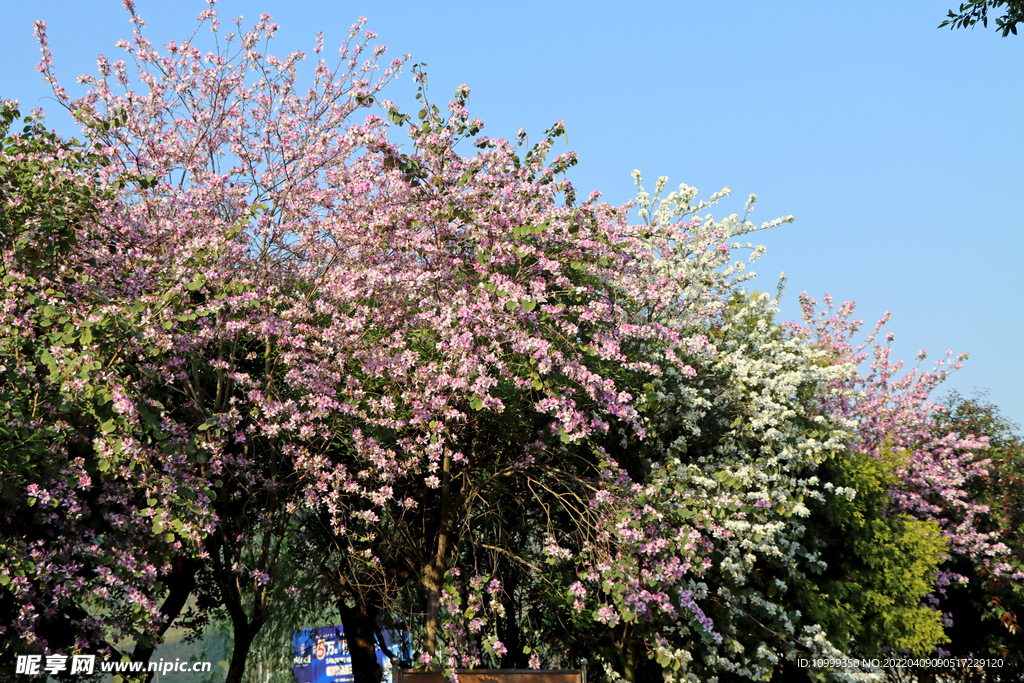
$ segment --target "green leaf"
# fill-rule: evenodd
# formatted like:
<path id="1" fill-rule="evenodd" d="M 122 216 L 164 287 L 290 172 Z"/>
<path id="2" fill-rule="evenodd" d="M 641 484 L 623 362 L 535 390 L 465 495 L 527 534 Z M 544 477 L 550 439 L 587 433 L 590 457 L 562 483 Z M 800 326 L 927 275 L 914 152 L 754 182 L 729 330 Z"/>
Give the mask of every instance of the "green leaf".
<path id="1" fill-rule="evenodd" d="M 532 311 L 536 308 L 537 302 L 532 300 L 527 300 L 522 303 L 523 310 L 528 311 Z"/>
<path id="2" fill-rule="evenodd" d="M 504 304 L 506 305 L 505 306 L 506 310 L 511 311 L 515 310 L 518 306 L 518 302 L 514 301 L 509 301 Z"/>
<path id="3" fill-rule="evenodd" d="M 484 406 L 482 398 L 476 397 L 470 401 L 470 405 L 473 409 L 478 411 L 483 409 Z"/>
<path id="4" fill-rule="evenodd" d="M 40 359 L 45 366 L 52 372 L 50 373 L 56 373 L 56 362 L 52 355 L 47 351 L 45 351 L 41 354 Z"/>

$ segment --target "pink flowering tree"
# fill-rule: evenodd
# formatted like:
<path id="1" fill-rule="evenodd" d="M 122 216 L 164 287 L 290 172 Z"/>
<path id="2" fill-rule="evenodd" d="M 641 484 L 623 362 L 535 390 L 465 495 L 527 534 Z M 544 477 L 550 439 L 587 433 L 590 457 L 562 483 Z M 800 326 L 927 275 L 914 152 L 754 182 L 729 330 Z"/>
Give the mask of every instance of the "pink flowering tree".
<path id="1" fill-rule="evenodd" d="M 20 132 L 8 134 L 19 113 L 7 102 L 3 107 L 2 192 L 4 204 L 2 256 L 4 276 L 2 370 L 4 415 L 4 534 L 0 629 L 6 653 L 81 651 L 117 653 L 114 643 L 127 639 L 141 642 L 167 626 L 160 607 L 161 574 L 170 593 L 180 596 L 178 579 L 190 571 L 180 551 L 211 523 L 197 507 L 195 475 L 170 456 L 195 449 L 187 435 L 175 432 L 154 410 L 160 400 L 148 391 L 145 375 L 137 367 L 121 368 L 129 344 L 149 354 L 157 350 L 137 332 L 142 310 L 131 301 L 111 299 L 105 285 L 111 273 L 103 264 L 114 244 L 95 221 L 114 202 L 124 175 L 111 184 L 100 179 L 108 158 L 77 143 L 61 140 L 29 116 Z M 103 604 L 103 614 L 90 608 Z"/>
<path id="2" fill-rule="evenodd" d="M 289 124 L 304 118 L 320 122 L 320 132 L 334 131 L 355 108 L 391 77 L 397 64 L 385 70 L 376 86 L 363 83 L 373 67 L 351 62 L 373 36 L 351 41 L 337 78 L 322 64 L 314 93 L 294 93 L 296 55 L 285 61 L 262 57 L 254 48 L 258 38 L 269 38 L 275 28 L 265 17 L 253 31 L 226 39 L 225 52 L 209 70 L 188 43 L 169 46 L 170 57 L 159 59 L 141 33 L 142 22 L 128 5 L 137 28 L 133 42 L 122 43 L 140 69 L 132 82 L 125 62 L 101 59 L 99 76 L 82 78 L 91 90 L 73 103 L 53 76 L 43 24 L 36 26 L 44 54 L 41 69 L 104 158 L 85 181 L 112 195 L 82 225 L 70 257 L 80 286 L 69 299 L 78 310 L 60 321 L 66 328 L 57 346 L 40 349 L 62 401 L 77 400 L 99 415 L 94 440 L 83 430 L 85 452 L 71 463 L 106 472 L 118 483 L 101 486 L 103 498 L 120 489 L 117 525 L 147 530 L 169 546 L 164 556 L 110 562 L 145 573 L 115 596 L 104 581 L 76 579 L 76 563 L 61 564 L 87 591 L 79 602 L 107 605 L 100 614 L 82 610 L 71 649 L 129 637 L 137 642 L 136 655 L 144 654 L 182 608 L 200 568 L 233 622 L 236 644 L 230 677 L 240 677 L 248 644 L 265 619 L 270 588 L 297 483 L 287 452 L 274 436 L 252 431 L 259 405 L 271 410 L 280 396 L 280 368 L 269 332 L 282 329 L 272 296 L 280 287 L 299 295 L 288 223 L 303 207 L 285 198 L 331 167 L 360 144 L 361 128 L 315 141 L 327 156 L 291 155 L 272 140 L 295 132 Z M 34 552 L 58 552 L 62 534 L 87 539 L 94 535 L 53 524 L 50 546 Z M 60 482 L 50 480 L 28 490 L 28 499 L 61 505 L 51 492 Z M 18 633 L 22 641 L 65 651 L 41 641 L 30 620 L 21 619 Z M 23 614 L 32 609 L 31 594 L 47 600 L 45 585 L 15 595 Z M 238 145 L 242 129 L 263 124 L 248 154 Z M 256 72 L 261 76 L 226 103 L 218 98 Z M 146 536 L 120 545 L 120 552 L 146 553 Z M 229 181 L 256 174 L 267 181 L 250 196 L 251 185 Z M 40 307 L 31 288 L 39 283 L 28 279 L 22 305 Z M 63 348 L 79 338 L 89 351 L 84 358 Z M 216 172 L 227 156 L 231 165 L 226 175 Z M 203 20 L 216 24 L 216 15 L 204 11 Z M 131 620 L 119 616 L 121 600 Z M 130 88 L 146 87 L 145 98 Z"/>
<path id="3" fill-rule="evenodd" d="M 817 311 L 815 300 L 803 294 L 801 299 L 806 327 L 820 347 L 827 350 L 837 361 L 859 365 L 870 359 L 869 374 L 854 373 L 846 380 L 833 386 L 823 403 L 824 409 L 853 422 L 855 426 L 854 449 L 880 459 L 884 448 L 910 451 L 910 456 L 898 471 L 899 484 L 892 489 L 894 509 L 925 519 L 936 520 L 942 527 L 952 554 L 981 559 L 997 573 L 1011 569 L 1000 560 L 1007 550 L 996 533 L 979 531 L 976 519 L 987 511 L 987 506 L 971 499 L 968 482 L 987 473 L 988 461 L 977 454 L 986 447 L 987 438 L 950 430 L 937 434 L 934 417 L 945 409 L 928 398 L 949 372 L 960 368 L 966 354 L 955 357 L 951 350 L 928 372 L 915 367 L 900 377 L 904 362 L 891 360 L 892 333 L 886 334 L 885 343 L 876 341 L 890 314 L 881 319 L 866 339 L 855 348 L 852 341 L 863 322 L 852 318 L 855 304 L 847 302 L 835 309 L 831 297 L 825 296 L 825 309 Z M 955 574 L 941 578 L 940 585 L 966 578 Z M 916 360 L 923 361 L 927 355 L 922 351 Z"/>
<path id="4" fill-rule="evenodd" d="M 411 577 L 418 578 L 426 601 L 423 653 L 446 668 L 477 663 L 480 649 L 503 658 L 508 647 L 496 638 L 477 643 L 484 609 L 456 609 L 459 587 L 495 586 L 495 556 L 515 557 L 520 566 L 534 565 L 531 549 L 509 545 L 508 525 L 521 526 L 518 519 L 495 523 L 494 493 L 519 490 L 533 509 L 557 508 L 565 526 L 546 518 L 548 527 L 585 529 L 590 525 L 589 498 L 599 486 L 601 455 L 588 444 L 604 437 L 613 421 L 643 434 L 629 387 L 671 365 L 686 369 L 675 350 L 690 342 L 669 327 L 641 320 L 638 312 L 666 304 L 670 288 L 650 289 L 650 244 L 656 230 L 626 225 L 625 212 L 589 201 L 577 206 L 572 188 L 558 174 L 574 160 L 570 155 L 544 164 L 550 136 L 521 158 L 514 145 L 502 140 L 477 139 L 478 153 L 466 159 L 451 151 L 459 137 L 481 127 L 464 110 L 466 91 L 459 91 L 443 117 L 427 103 L 412 134 L 413 154 L 385 148 L 382 160 L 385 202 L 373 206 L 380 231 L 358 236 L 350 251 L 359 255 L 358 274 L 374 293 L 373 301 L 349 300 L 366 294 L 352 287 L 320 289 L 320 302 L 329 308 L 358 311 L 373 332 L 341 384 L 328 380 L 332 394 L 351 397 L 336 410 L 312 417 L 311 434 L 351 435 L 347 443 L 321 454 L 308 450 L 318 443 L 311 438 L 301 455 L 317 480 L 328 482 L 309 495 L 332 514 L 321 520 L 333 533 L 341 612 L 356 609 L 368 624 Z M 474 564 L 488 575 L 455 576 L 452 565 L 471 548 L 485 549 L 492 559 Z M 303 354 L 297 369 L 308 373 L 322 353 L 341 354 L 333 342 Z M 347 633 L 360 630 L 355 614 L 346 624 Z M 406 116 L 392 108 L 391 119 L 404 123 Z M 493 612 L 507 620 L 498 599 Z M 352 316 L 333 324 L 353 326 Z M 441 623 L 450 621 L 441 639 Z"/>
<path id="5" fill-rule="evenodd" d="M 683 274 L 652 287 L 652 250 L 670 250 L 676 228 L 627 225 L 624 210 L 577 199 L 561 173 L 575 157 L 545 158 L 561 125 L 524 156 L 508 141 L 479 139 L 473 157 L 460 156 L 454 145 L 482 128 L 464 110 L 467 89 L 460 89 L 445 113 L 428 103 L 411 131 L 411 154 L 387 141 L 385 119 L 372 112 L 358 124 L 348 120 L 361 107 L 377 107 L 401 126 L 408 118 L 377 94 L 400 64 L 393 63 L 371 82 L 375 62 L 357 59 L 373 36 L 357 39 L 357 26 L 336 70 L 319 59 L 312 90 L 296 90 L 297 53 L 282 61 L 259 51 L 275 28 L 265 16 L 252 31 L 225 36 L 218 52 L 203 56 L 190 39 L 158 51 L 143 37 L 142 24 L 129 3 L 137 34 L 122 46 L 137 69 L 101 58 L 99 75 L 82 79 L 89 91 L 72 101 L 53 75 L 42 24 L 43 72 L 108 160 L 96 176 L 100 184 L 136 178 L 97 215 L 91 279 L 109 304 L 103 314 L 132 322 L 116 358 L 138 380 L 112 402 L 123 420 L 102 423 L 87 459 L 109 460 L 127 491 L 148 491 L 138 476 L 158 469 L 178 487 L 136 504 L 180 560 L 204 558 L 234 626 L 236 646 L 229 677 L 238 679 L 250 638 L 265 618 L 275 559 L 293 520 L 313 516 L 330 540 L 327 558 L 359 677 L 368 676 L 375 616 L 404 581 L 422 585 L 427 612 L 424 652 L 436 652 L 446 569 L 457 557 L 463 524 L 496 483 L 528 472 L 522 482 L 547 485 L 546 496 L 590 498 L 604 457 L 590 445 L 615 423 L 643 435 L 632 387 L 670 367 L 692 374 L 680 354 L 703 343 L 642 315 L 673 303 L 690 281 Z M 137 427 L 146 414 L 158 423 L 174 468 L 165 465 Z M 175 614 L 157 614 L 158 578 L 169 576 L 174 564 L 153 565 L 150 618 L 164 626 Z M 172 515 L 163 503 L 180 501 L 191 514 Z M 400 533 L 419 539 L 398 553 Z M 217 29 L 217 15 L 210 9 L 200 17 Z"/>
<path id="6" fill-rule="evenodd" d="M 939 608 L 948 613 L 953 623 L 949 626 L 951 656 L 963 656 L 976 652 L 998 659 L 1004 674 L 1020 676 L 1024 673 L 1024 630 L 1021 626 L 1024 598 L 1024 544 L 1021 539 L 1024 535 L 1024 478 L 1021 474 L 1024 463 L 1024 441 L 1018 427 L 981 393 L 967 399 L 953 391 L 943 402 L 944 412 L 937 414 L 933 429 L 940 434 L 950 431 L 989 436 L 988 448 L 979 454 L 991 460 L 986 476 L 970 482 L 971 497 L 988 505 L 990 511 L 979 520 L 982 529 L 996 532 L 1011 551 L 1003 559 L 1014 568 L 1012 572 L 996 571 L 985 556 L 955 558 L 953 571 L 972 578 L 968 584 L 952 584 L 940 597 Z"/>

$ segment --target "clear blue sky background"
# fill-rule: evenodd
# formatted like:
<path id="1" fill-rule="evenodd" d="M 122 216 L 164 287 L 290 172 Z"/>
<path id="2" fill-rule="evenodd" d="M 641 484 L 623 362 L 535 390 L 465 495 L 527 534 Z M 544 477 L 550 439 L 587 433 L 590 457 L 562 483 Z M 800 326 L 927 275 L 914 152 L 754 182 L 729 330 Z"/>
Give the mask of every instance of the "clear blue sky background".
<path id="1" fill-rule="evenodd" d="M 223 19 L 244 15 L 248 26 L 265 10 L 281 25 L 272 52 L 311 51 L 314 33 L 323 31 L 328 49 L 341 44 L 352 21 L 364 14 L 391 56 L 411 53 L 414 62 L 427 62 L 431 96 L 444 103 L 461 82 L 472 87 L 470 114 L 483 118 L 489 136 L 512 138 L 522 124 L 535 140 L 557 118 L 567 122 L 569 145 L 581 161 L 571 176 L 582 194 L 599 189 L 609 201 L 621 204 L 635 196 L 629 172 L 640 168 L 651 187 L 658 174 L 700 188 L 703 197 L 728 185 L 735 193 L 715 214 L 738 213 L 747 194 L 758 194 L 757 222 L 793 213 L 797 222 L 760 236 L 770 251 L 757 268 L 760 289 L 772 291 L 781 270 L 789 280 L 782 314 L 797 319 L 800 291 L 854 300 L 868 327 L 887 310 L 893 311 L 894 356 L 911 362 L 920 348 L 935 358 L 949 349 L 971 352 L 971 360 L 938 391 L 986 389 L 1008 417 L 1024 424 L 1024 287 L 1020 284 L 1024 251 L 1024 36 L 1003 39 L 990 28 L 970 31 L 935 28 L 959 0 L 836 2 L 725 1 L 464 3 L 231 0 L 217 5 Z M 58 132 L 74 134 L 69 118 L 59 113 L 34 65 L 39 60 L 31 22 L 46 20 L 60 81 L 76 95 L 75 74 L 94 71 L 97 52 L 115 56 L 114 41 L 132 35 L 128 17 L 117 0 L 7 2 L 0 28 L 0 97 L 20 100 L 25 110 L 42 105 Z M 187 37 L 204 2 L 136 0 L 155 44 Z M 407 71 L 389 90 L 390 99 L 410 104 L 415 90 Z"/>

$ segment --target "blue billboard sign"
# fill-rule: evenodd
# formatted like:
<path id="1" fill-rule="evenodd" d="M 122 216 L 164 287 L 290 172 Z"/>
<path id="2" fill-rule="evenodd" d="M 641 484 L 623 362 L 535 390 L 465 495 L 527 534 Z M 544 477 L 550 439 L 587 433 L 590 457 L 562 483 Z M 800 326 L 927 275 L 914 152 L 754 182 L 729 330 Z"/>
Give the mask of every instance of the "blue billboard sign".
<path id="1" fill-rule="evenodd" d="M 294 658 L 293 663 L 293 670 L 298 683 L 353 683 L 351 655 L 343 634 L 343 627 L 338 625 L 305 629 L 294 632 L 293 641 Z M 412 654 L 408 632 L 383 630 L 384 639 L 392 655 L 400 659 L 411 660 Z M 383 683 L 393 683 L 392 666 L 391 658 L 384 654 L 379 645 L 376 651 L 377 661 L 383 671 Z"/>

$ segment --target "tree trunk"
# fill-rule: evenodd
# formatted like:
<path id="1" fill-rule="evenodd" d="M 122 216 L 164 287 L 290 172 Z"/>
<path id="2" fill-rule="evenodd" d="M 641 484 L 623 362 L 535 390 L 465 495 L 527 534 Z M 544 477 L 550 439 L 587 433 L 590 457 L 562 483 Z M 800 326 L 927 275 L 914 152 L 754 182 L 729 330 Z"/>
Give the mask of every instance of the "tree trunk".
<path id="1" fill-rule="evenodd" d="M 240 683 L 245 672 L 246 662 L 252 643 L 262 624 L 252 627 L 244 617 L 240 624 L 233 618 L 233 651 L 225 683 Z"/>
<path id="2" fill-rule="evenodd" d="M 427 591 L 427 611 L 425 625 L 425 639 L 424 652 L 434 657 L 436 651 L 439 622 L 440 601 L 444 579 L 444 572 L 448 551 L 450 522 L 451 490 L 450 456 L 446 455 L 443 461 L 442 484 L 442 496 L 436 547 L 434 556 L 424 570 L 422 583 Z"/>
<path id="3" fill-rule="evenodd" d="M 636 682 L 637 664 L 637 643 L 630 627 L 626 625 L 623 630 L 623 635 L 620 641 L 615 645 L 622 670 L 622 678 L 630 683 Z"/>
<path id="4" fill-rule="evenodd" d="M 502 602 L 505 614 L 498 619 L 498 636 L 507 651 L 501 658 L 501 669 L 526 669 L 528 665 L 528 658 L 523 652 L 523 646 L 521 630 L 517 617 L 515 594 L 519 581 L 519 569 L 510 563 L 503 575 L 503 588 Z"/>
<path id="5" fill-rule="evenodd" d="M 377 660 L 375 635 L 377 628 L 377 619 L 380 610 L 378 606 L 358 603 L 351 608 L 339 597 L 337 604 L 344 630 L 344 635 L 351 658 L 352 665 L 353 683 L 380 683 L 383 671 Z"/>
<path id="6" fill-rule="evenodd" d="M 233 635 L 233 651 L 225 683 L 241 683 L 244 674 L 247 657 L 255 638 L 266 622 L 269 608 L 269 585 L 254 586 L 252 596 L 252 616 L 247 612 L 239 579 L 231 564 L 235 556 L 236 548 L 228 544 L 225 530 L 221 538 L 222 545 L 212 553 L 215 574 L 220 592 L 221 603 L 227 611 L 231 620 Z"/>

